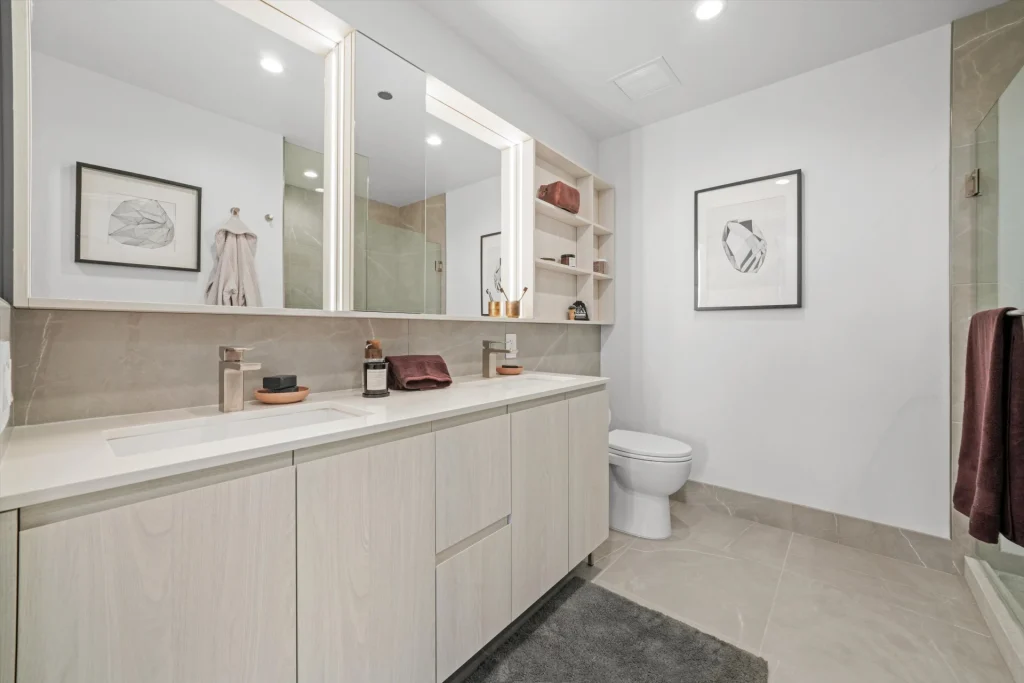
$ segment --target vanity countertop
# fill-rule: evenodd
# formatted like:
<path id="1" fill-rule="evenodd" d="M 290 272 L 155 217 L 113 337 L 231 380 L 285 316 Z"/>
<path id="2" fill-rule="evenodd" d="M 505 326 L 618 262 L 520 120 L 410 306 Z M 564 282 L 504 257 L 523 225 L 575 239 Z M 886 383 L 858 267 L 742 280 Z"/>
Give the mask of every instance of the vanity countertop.
<path id="1" fill-rule="evenodd" d="M 535 373 L 525 373 L 519 376 L 485 379 L 478 376 L 457 378 L 451 387 L 441 390 L 417 392 L 393 391 L 388 398 L 365 399 L 359 390 L 313 393 L 305 402 L 291 406 L 271 406 L 250 402 L 242 413 L 223 415 L 213 406 L 71 421 L 13 428 L 0 467 L 0 511 L 8 510 L 243 461 L 292 450 L 329 443 L 603 385 L 607 378 Z M 315 409 L 319 405 L 350 410 L 358 416 L 338 421 L 297 426 L 131 455 L 116 455 L 108 441 L 109 436 L 131 434 L 148 425 L 167 425 L 186 419 L 201 424 L 218 420 L 246 419 Z"/>

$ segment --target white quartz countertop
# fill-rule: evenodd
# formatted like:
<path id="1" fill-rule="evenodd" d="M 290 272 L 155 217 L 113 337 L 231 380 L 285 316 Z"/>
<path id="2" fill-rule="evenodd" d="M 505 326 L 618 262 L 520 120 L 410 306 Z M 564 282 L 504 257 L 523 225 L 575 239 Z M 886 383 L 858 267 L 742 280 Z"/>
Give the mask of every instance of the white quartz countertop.
<path id="1" fill-rule="evenodd" d="M 301 448 L 316 446 L 606 384 L 607 378 L 535 373 L 524 373 L 518 376 L 492 378 L 472 377 L 456 378 L 453 385 L 447 389 L 417 392 L 393 391 L 388 398 L 364 399 L 359 390 L 314 393 L 302 403 L 290 406 L 268 406 L 254 402 L 247 403 L 243 412 L 223 415 L 213 406 L 80 420 L 13 428 L 0 467 L 0 511 L 8 510 L 234 463 Z M 351 410 L 357 417 L 203 442 L 196 445 L 178 446 L 132 455 L 117 455 L 109 444 L 108 437 L 146 431 L 146 425 L 163 425 L 164 430 L 179 420 L 208 423 L 311 409 L 310 403 Z"/>

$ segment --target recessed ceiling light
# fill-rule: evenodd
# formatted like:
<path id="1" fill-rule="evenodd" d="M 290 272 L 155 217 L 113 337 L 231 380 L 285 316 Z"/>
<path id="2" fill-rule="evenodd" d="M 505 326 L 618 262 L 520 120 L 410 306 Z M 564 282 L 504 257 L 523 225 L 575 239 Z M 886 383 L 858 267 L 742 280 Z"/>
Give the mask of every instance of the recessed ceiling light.
<path id="1" fill-rule="evenodd" d="M 433 146 L 438 146 L 442 144 L 442 140 L 441 137 L 435 134 L 431 134 L 426 139 L 426 144 Z"/>
<path id="2" fill-rule="evenodd" d="M 787 178 L 783 178 L 776 181 L 776 184 L 780 185 L 784 185 L 789 184 L 790 180 Z"/>
<path id="3" fill-rule="evenodd" d="M 391 92 L 385 91 L 379 91 L 377 95 L 380 99 L 388 101 L 394 98 Z"/>
<path id="4" fill-rule="evenodd" d="M 702 0 L 695 6 L 695 14 L 698 20 L 705 21 L 712 19 L 719 15 L 723 11 L 725 3 L 724 0 Z"/>
<path id="5" fill-rule="evenodd" d="M 317 187 L 319 188 L 315 188 L 315 192 L 322 193 L 325 191 L 323 190 L 325 189 Z"/>
<path id="6" fill-rule="evenodd" d="M 266 56 L 261 59 L 260 64 L 262 68 L 271 73 L 278 74 L 283 72 L 283 66 L 281 62 L 275 58 L 270 56 Z"/>
<path id="7" fill-rule="evenodd" d="M 304 176 L 308 178 L 316 178 L 318 177 L 318 173 L 316 171 L 312 170 L 308 170 L 304 172 Z"/>

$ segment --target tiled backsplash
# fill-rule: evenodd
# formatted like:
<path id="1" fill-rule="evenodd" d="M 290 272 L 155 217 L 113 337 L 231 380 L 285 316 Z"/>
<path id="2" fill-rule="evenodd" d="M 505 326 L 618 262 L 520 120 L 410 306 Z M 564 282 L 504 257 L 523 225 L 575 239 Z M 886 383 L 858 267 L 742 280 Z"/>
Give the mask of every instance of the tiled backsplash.
<path id="1" fill-rule="evenodd" d="M 600 373 L 600 327 L 590 325 L 511 323 L 499 321 L 463 322 L 358 318 L 290 317 L 34 310 L 18 309 L 13 314 L 14 394 L 13 424 L 20 425 L 214 404 L 218 393 L 218 346 L 233 344 L 255 347 L 245 358 L 263 364 L 262 370 L 246 376 L 247 397 L 266 374 L 297 374 L 300 382 L 317 392 L 359 387 L 364 341 L 380 337 L 387 355 L 440 353 L 454 376 L 480 373 L 481 339 L 503 340 L 506 331 L 517 334 L 518 362 L 530 370 L 589 375 Z"/>

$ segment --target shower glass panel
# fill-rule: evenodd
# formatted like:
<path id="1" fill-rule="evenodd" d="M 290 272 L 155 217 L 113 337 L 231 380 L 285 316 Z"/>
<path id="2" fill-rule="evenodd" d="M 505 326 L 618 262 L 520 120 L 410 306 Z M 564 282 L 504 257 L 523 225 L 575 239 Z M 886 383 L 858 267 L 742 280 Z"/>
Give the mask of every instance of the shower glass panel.
<path id="1" fill-rule="evenodd" d="M 1024 308 L 1024 241 L 1024 196 L 1019 189 L 1024 183 L 1024 72 L 1020 72 L 1014 79 L 976 129 L 971 152 L 979 177 L 978 194 L 972 201 L 975 240 L 974 263 L 976 270 L 977 310 L 999 307 Z M 976 556 L 990 565 L 998 593 L 1016 619 L 1024 626 L 1024 549 L 1001 536 L 998 544 L 977 543 Z"/>

